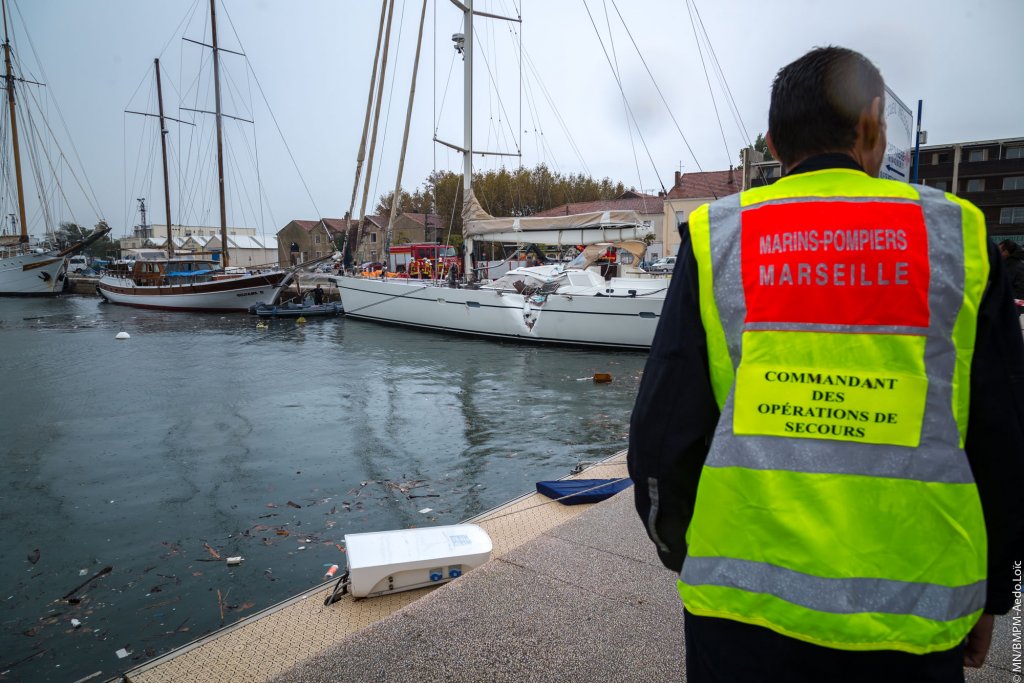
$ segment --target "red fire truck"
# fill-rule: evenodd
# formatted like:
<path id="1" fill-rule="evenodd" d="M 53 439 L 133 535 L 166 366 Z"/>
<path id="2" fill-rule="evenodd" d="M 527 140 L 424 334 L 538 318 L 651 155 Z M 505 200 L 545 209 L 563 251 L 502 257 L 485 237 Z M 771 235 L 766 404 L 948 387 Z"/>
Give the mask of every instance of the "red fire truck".
<path id="1" fill-rule="evenodd" d="M 393 273 L 399 274 L 403 273 L 409 277 L 426 279 L 431 278 L 438 279 L 448 277 L 450 269 L 455 268 L 456 273 L 460 273 L 460 263 L 456 249 L 449 245 L 430 243 L 395 244 L 391 246 L 388 258 L 389 270 Z"/>

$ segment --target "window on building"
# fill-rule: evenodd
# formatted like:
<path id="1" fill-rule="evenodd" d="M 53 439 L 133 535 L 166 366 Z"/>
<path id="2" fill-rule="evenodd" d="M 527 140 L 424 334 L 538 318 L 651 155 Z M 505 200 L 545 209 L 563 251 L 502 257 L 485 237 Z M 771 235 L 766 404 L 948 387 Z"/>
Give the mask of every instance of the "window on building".
<path id="1" fill-rule="evenodd" d="M 984 191 L 985 187 L 984 179 L 976 178 L 974 179 L 968 179 L 966 183 L 965 192 L 979 192 Z"/>
<path id="2" fill-rule="evenodd" d="M 1024 158 L 1024 146 L 1018 146 L 1014 147 L 1010 147 L 1005 150 L 1005 159 L 1017 159 Z"/>
<path id="3" fill-rule="evenodd" d="M 318 234 L 317 233 L 314 240 L 315 244 L 320 244 L 321 242 L 321 236 Z"/>
<path id="4" fill-rule="evenodd" d="M 370 242 L 372 243 L 376 243 L 377 241 L 377 233 L 370 233 Z"/>
<path id="5" fill-rule="evenodd" d="M 950 152 L 937 152 L 933 154 L 933 165 L 936 165 L 950 162 Z"/>
<path id="6" fill-rule="evenodd" d="M 316 254 L 316 258 L 321 258 L 323 255 L 324 254 L 320 251 L 316 251 L 315 254 Z"/>
<path id="7" fill-rule="evenodd" d="M 1024 190 L 1024 176 L 1017 176 L 1013 177 L 1007 177 L 1003 179 L 1002 190 Z"/>
<path id="8" fill-rule="evenodd" d="M 935 180 L 937 181 L 932 181 L 931 185 L 935 188 L 945 192 L 949 190 L 949 181 L 945 180 Z"/>
<path id="9" fill-rule="evenodd" d="M 968 156 L 967 161 L 972 162 L 985 161 L 987 158 L 987 149 L 973 149 L 968 151 Z"/>
<path id="10" fill-rule="evenodd" d="M 1011 224 L 1024 223 L 1024 207 L 1005 207 L 1000 210 L 1000 224 Z"/>
<path id="11" fill-rule="evenodd" d="M 375 250 L 371 250 L 370 252 L 371 256 L 371 260 L 376 260 L 377 258 L 377 251 Z"/>

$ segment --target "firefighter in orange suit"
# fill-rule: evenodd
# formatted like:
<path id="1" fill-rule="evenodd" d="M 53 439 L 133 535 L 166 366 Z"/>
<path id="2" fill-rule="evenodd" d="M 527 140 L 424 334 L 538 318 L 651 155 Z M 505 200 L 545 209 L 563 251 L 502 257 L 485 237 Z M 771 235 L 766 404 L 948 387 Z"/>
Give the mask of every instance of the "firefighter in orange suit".
<path id="1" fill-rule="evenodd" d="M 679 572 L 677 585 L 685 610 L 687 681 L 963 680 L 963 667 L 983 664 L 996 615 L 1012 607 L 1014 579 L 1020 576 L 1024 458 L 1024 350 L 1006 277 L 980 211 L 969 202 L 932 188 L 877 178 L 887 155 L 884 82 L 877 68 L 857 52 L 830 46 L 816 49 L 780 70 L 773 84 L 767 141 L 786 176 L 695 210 L 684 227 L 679 258 L 633 412 L 629 456 L 637 508 L 664 564 Z"/>

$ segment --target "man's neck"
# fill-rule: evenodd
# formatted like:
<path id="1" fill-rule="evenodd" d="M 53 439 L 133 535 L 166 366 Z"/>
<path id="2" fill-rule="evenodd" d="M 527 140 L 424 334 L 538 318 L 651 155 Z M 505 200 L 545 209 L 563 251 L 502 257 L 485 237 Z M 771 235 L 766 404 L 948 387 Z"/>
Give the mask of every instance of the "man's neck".
<path id="1" fill-rule="evenodd" d="M 864 171 L 860 165 L 852 156 L 847 153 L 841 152 L 828 152 L 814 155 L 802 160 L 791 169 L 787 170 L 785 174 L 787 176 L 813 171 L 823 170 L 835 168 L 841 168 Z"/>

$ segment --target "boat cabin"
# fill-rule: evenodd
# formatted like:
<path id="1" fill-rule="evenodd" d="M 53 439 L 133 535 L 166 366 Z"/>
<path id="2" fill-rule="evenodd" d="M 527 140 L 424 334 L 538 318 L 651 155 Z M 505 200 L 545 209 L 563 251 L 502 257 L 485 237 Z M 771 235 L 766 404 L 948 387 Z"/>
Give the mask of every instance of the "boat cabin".
<path id="1" fill-rule="evenodd" d="M 160 286 L 204 282 L 220 279 L 222 274 L 216 261 L 187 259 L 155 259 L 153 260 L 138 260 L 131 264 L 115 264 L 114 274 L 129 277 L 139 286 Z"/>

